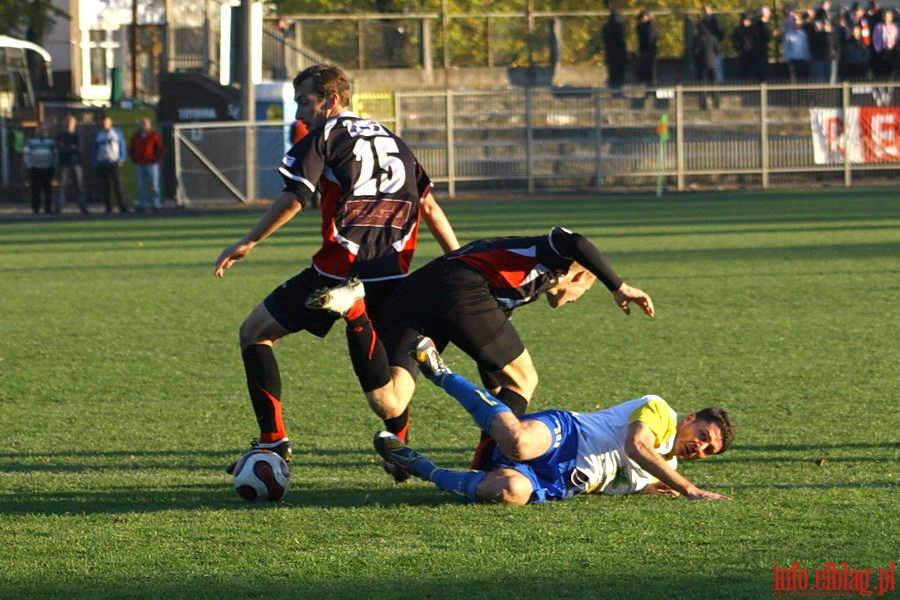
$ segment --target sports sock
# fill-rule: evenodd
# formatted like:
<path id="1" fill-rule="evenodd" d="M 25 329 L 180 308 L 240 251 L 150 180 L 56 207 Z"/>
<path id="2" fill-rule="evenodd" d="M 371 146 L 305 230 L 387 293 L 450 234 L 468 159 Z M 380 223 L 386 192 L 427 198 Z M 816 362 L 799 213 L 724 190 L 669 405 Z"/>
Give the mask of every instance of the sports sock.
<path id="1" fill-rule="evenodd" d="M 485 390 L 476 386 L 457 373 L 450 373 L 443 378 L 442 387 L 462 405 L 472 416 L 476 422 L 483 431 L 489 432 L 491 423 L 495 417 L 506 412 L 512 412 L 511 409 Z"/>
<path id="2" fill-rule="evenodd" d="M 365 310 L 365 303 L 361 299 L 354 306 L 345 318 L 347 323 L 346 332 L 349 353 L 354 370 L 360 385 L 365 393 L 384 386 L 391 381 L 389 362 L 386 351 L 381 343 Z"/>
<path id="3" fill-rule="evenodd" d="M 433 468 L 425 479 L 432 481 L 439 489 L 446 491 L 458 497 L 463 498 L 471 502 L 478 502 L 477 486 L 488 474 L 483 471 L 456 471 L 440 468 Z M 427 459 L 416 461 L 416 471 L 426 467 L 425 462 L 434 467 Z M 422 477 L 417 471 L 416 476 Z"/>
<path id="4" fill-rule="evenodd" d="M 279 370 L 272 347 L 264 344 L 255 344 L 245 348 L 242 353 L 242 357 L 247 380 L 247 384 L 252 406 L 260 428 L 260 442 L 265 443 L 274 442 L 288 436 L 283 421 L 281 394 L 281 382 Z"/>
<path id="5" fill-rule="evenodd" d="M 386 430 L 398 436 L 404 443 L 408 442 L 410 419 L 410 409 L 408 405 L 407 407 L 400 416 L 383 420 Z"/>
<path id="6" fill-rule="evenodd" d="M 503 387 L 497 394 L 496 397 L 498 399 L 511 409 L 512 412 L 517 416 L 521 416 L 526 413 L 528 405 L 528 400 L 518 393 L 508 388 Z"/>

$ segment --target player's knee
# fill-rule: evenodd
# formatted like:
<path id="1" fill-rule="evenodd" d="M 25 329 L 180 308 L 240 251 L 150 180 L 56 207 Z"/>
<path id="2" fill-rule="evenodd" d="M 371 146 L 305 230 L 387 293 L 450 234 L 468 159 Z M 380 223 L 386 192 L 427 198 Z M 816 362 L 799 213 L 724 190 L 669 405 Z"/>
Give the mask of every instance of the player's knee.
<path id="1" fill-rule="evenodd" d="M 498 503 L 520 505 L 527 504 L 530 499 L 533 489 L 531 482 L 519 472 L 511 469 L 500 469 L 489 473 L 478 485 L 476 492 L 479 501 L 487 503 Z"/>
<path id="2" fill-rule="evenodd" d="M 252 320 L 248 317 L 241 325 L 239 331 L 239 341 L 241 348 L 245 348 L 251 345 L 257 344 L 262 342 L 259 333 L 258 328 Z"/>
<path id="3" fill-rule="evenodd" d="M 524 476 L 518 474 L 515 476 L 507 477 L 501 501 L 506 504 L 519 505 L 527 504 L 530 499 L 533 489 L 531 482 Z"/>
<path id="4" fill-rule="evenodd" d="M 408 406 L 409 401 L 392 393 L 391 386 L 388 385 L 366 393 L 367 400 L 370 407 L 377 416 L 382 419 L 391 419 L 401 416 Z"/>
<path id="5" fill-rule="evenodd" d="M 522 460 L 527 453 L 529 445 L 528 437 L 521 426 L 520 422 L 517 419 L 514 424 L 504 423 L 502 429 L 498 430 L 492 429 L 490 433 L 497 443 L 502 453 L 508 458 L 515 460 Z"/>

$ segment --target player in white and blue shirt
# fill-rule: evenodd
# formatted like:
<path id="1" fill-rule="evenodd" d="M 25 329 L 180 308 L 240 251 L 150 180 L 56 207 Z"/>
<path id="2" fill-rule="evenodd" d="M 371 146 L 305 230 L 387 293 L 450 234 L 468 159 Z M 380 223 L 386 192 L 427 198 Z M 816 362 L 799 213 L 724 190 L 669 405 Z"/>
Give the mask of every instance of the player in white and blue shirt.
<path id="1" fill-rule="evenodd" d="M 679 421 L 676 414 L 661 397 L 649 395 L 592 413 L 551 410 L 516 417 L 510 409 L 488 392 L 447 369 L 430 340 L 422 337 L 416 349 L 416 359 L 425 375 L 459 401 L 484 431 L 497 441 L 492 470 L 454 471 L 440 468 L 387 432 L 376 434 L 375 447 L 385 459 L 444 490 L 470 501 L 524 504 L 566 499 L 582 493 L 620 494 L 647 493 L 664 493 L 696 499 L 728 499 L 723 495 L 700 489 L 676 471 L 678 460 L 700 459 L 725 451 L 733 442 L 734 426 L 727 412 L 720 408 L 709 408 L 691 414 Z"/>

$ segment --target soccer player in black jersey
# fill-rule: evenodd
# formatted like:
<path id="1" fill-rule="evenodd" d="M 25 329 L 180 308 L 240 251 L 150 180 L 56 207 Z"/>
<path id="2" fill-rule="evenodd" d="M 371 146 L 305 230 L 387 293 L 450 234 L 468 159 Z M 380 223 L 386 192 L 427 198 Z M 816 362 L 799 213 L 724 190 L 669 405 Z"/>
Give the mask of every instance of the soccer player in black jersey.
<path id="1" fill-rule="evenodd" d="M 385 420 L 388 430 L 406 443 L 408 436 L 409 403 L 415 389 L 416 362 L 407 353 L 419 334 L 432 338 L 440 352 L 451 342 L 476 361 L 486 388 L 519 415 L 523 414 L 539 381 L 531 357 L 509 317 L 514 309 L 545 296 L 553 308 L 578 300 L 599 279 L 625 314 L 630 314 L 630 302 L 638 305 L 648 317 L 655 315 L 652 300 L 646 293 L 621 281 L 598 248 L 587 237 L 556 226 L 546 235 L 489 238 L 478 240 L 434 260 L 410 275 L 391 295 L 376 321 L 377 339 L 364 337 L 350 347 L 356 373 L 372 409 Z M 359 308 L 369 297 L 347 291 L 359 286 L 350 282 L 311 299 L 321 307 L 345 316 L 349 331 L 372 332 L 372 326 L 366 327 L 366 311 Z"/>
<path id="2" fill-rule="evenodd" d="M 453 228 L 431 193 L 432 185 L 426 173 L 405 143 L 380 123 L 360 117 L 349 110 L 351 87 L 347 75 L 335 65 L 319 64 L 301 71 L 293 81 L 295 101 L 298 105 L 296 116 L 310 131 L 284 155 L 279 171 L 286 186 L 259 220 L 242 239 L 224 249 L 215 263 L 215 276 L 219 276 L 308 205 L 318 190 L 322 217 L 322 245 L 312 258 L 311 265 L 273 290 L 246 318 L 240 328 L 240 343 L 250 399 L 261 433 L 252 446 L 273 450 L 289 461 L 293 452 L 283 417 L 280 373 L 272 346 L 286 335 L 303 330 L 323 338 L 339 316 L 307 307 L 304 302 L 314 291 L 355 277 L 366 283 L 369 313 L 376 319 L 387 296 L 406 276 L 417 244 L 420 219 L 424 219 L 429 230 L 445 252 L 459 247 Z"/>

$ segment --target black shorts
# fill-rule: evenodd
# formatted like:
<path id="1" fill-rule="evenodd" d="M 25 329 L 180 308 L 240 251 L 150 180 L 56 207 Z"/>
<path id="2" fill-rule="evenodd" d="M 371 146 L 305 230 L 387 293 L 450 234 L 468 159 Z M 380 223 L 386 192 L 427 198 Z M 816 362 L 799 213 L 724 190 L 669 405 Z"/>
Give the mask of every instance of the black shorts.
<path id="1" fill-rule="evenodd" d="M 455 260 L 434 261 L 413 273 L 402 282 L 388 300 L 377 324 L 378 334 L 385 347 L 391 364 L 415 372 L 416 362 L 407 354 L 417 335 L 423 334 L 432 338 L 440 351 L 449 343 L 453 343 L 473 359 L 481 367 L 491 371 L 500 370 L 521 354 L 525 348 L 520 336 L 509 320 L 508 315 L 497 303 L 484 276 L 463 262 Z"/>
<path id="2" fill-rule="evenodd" d="M 295 332 L 306 330 L 319 337 L 324 337 L 333 325 L 340 317 L 330 311 L 306 308 L 306 300 L 311 294 L 319 289 L 333 287 L 340 284 L 342 280 L 323 275 L 311 266 L 285 282 L 271 292 L 264 300 L 264 304 L 275 320 L 288 331 Z M 400 278 L 373 282 L 364 282 L 367 312 L 374 323 L 380 313 L 387 297 L 404 280 Z"/>

